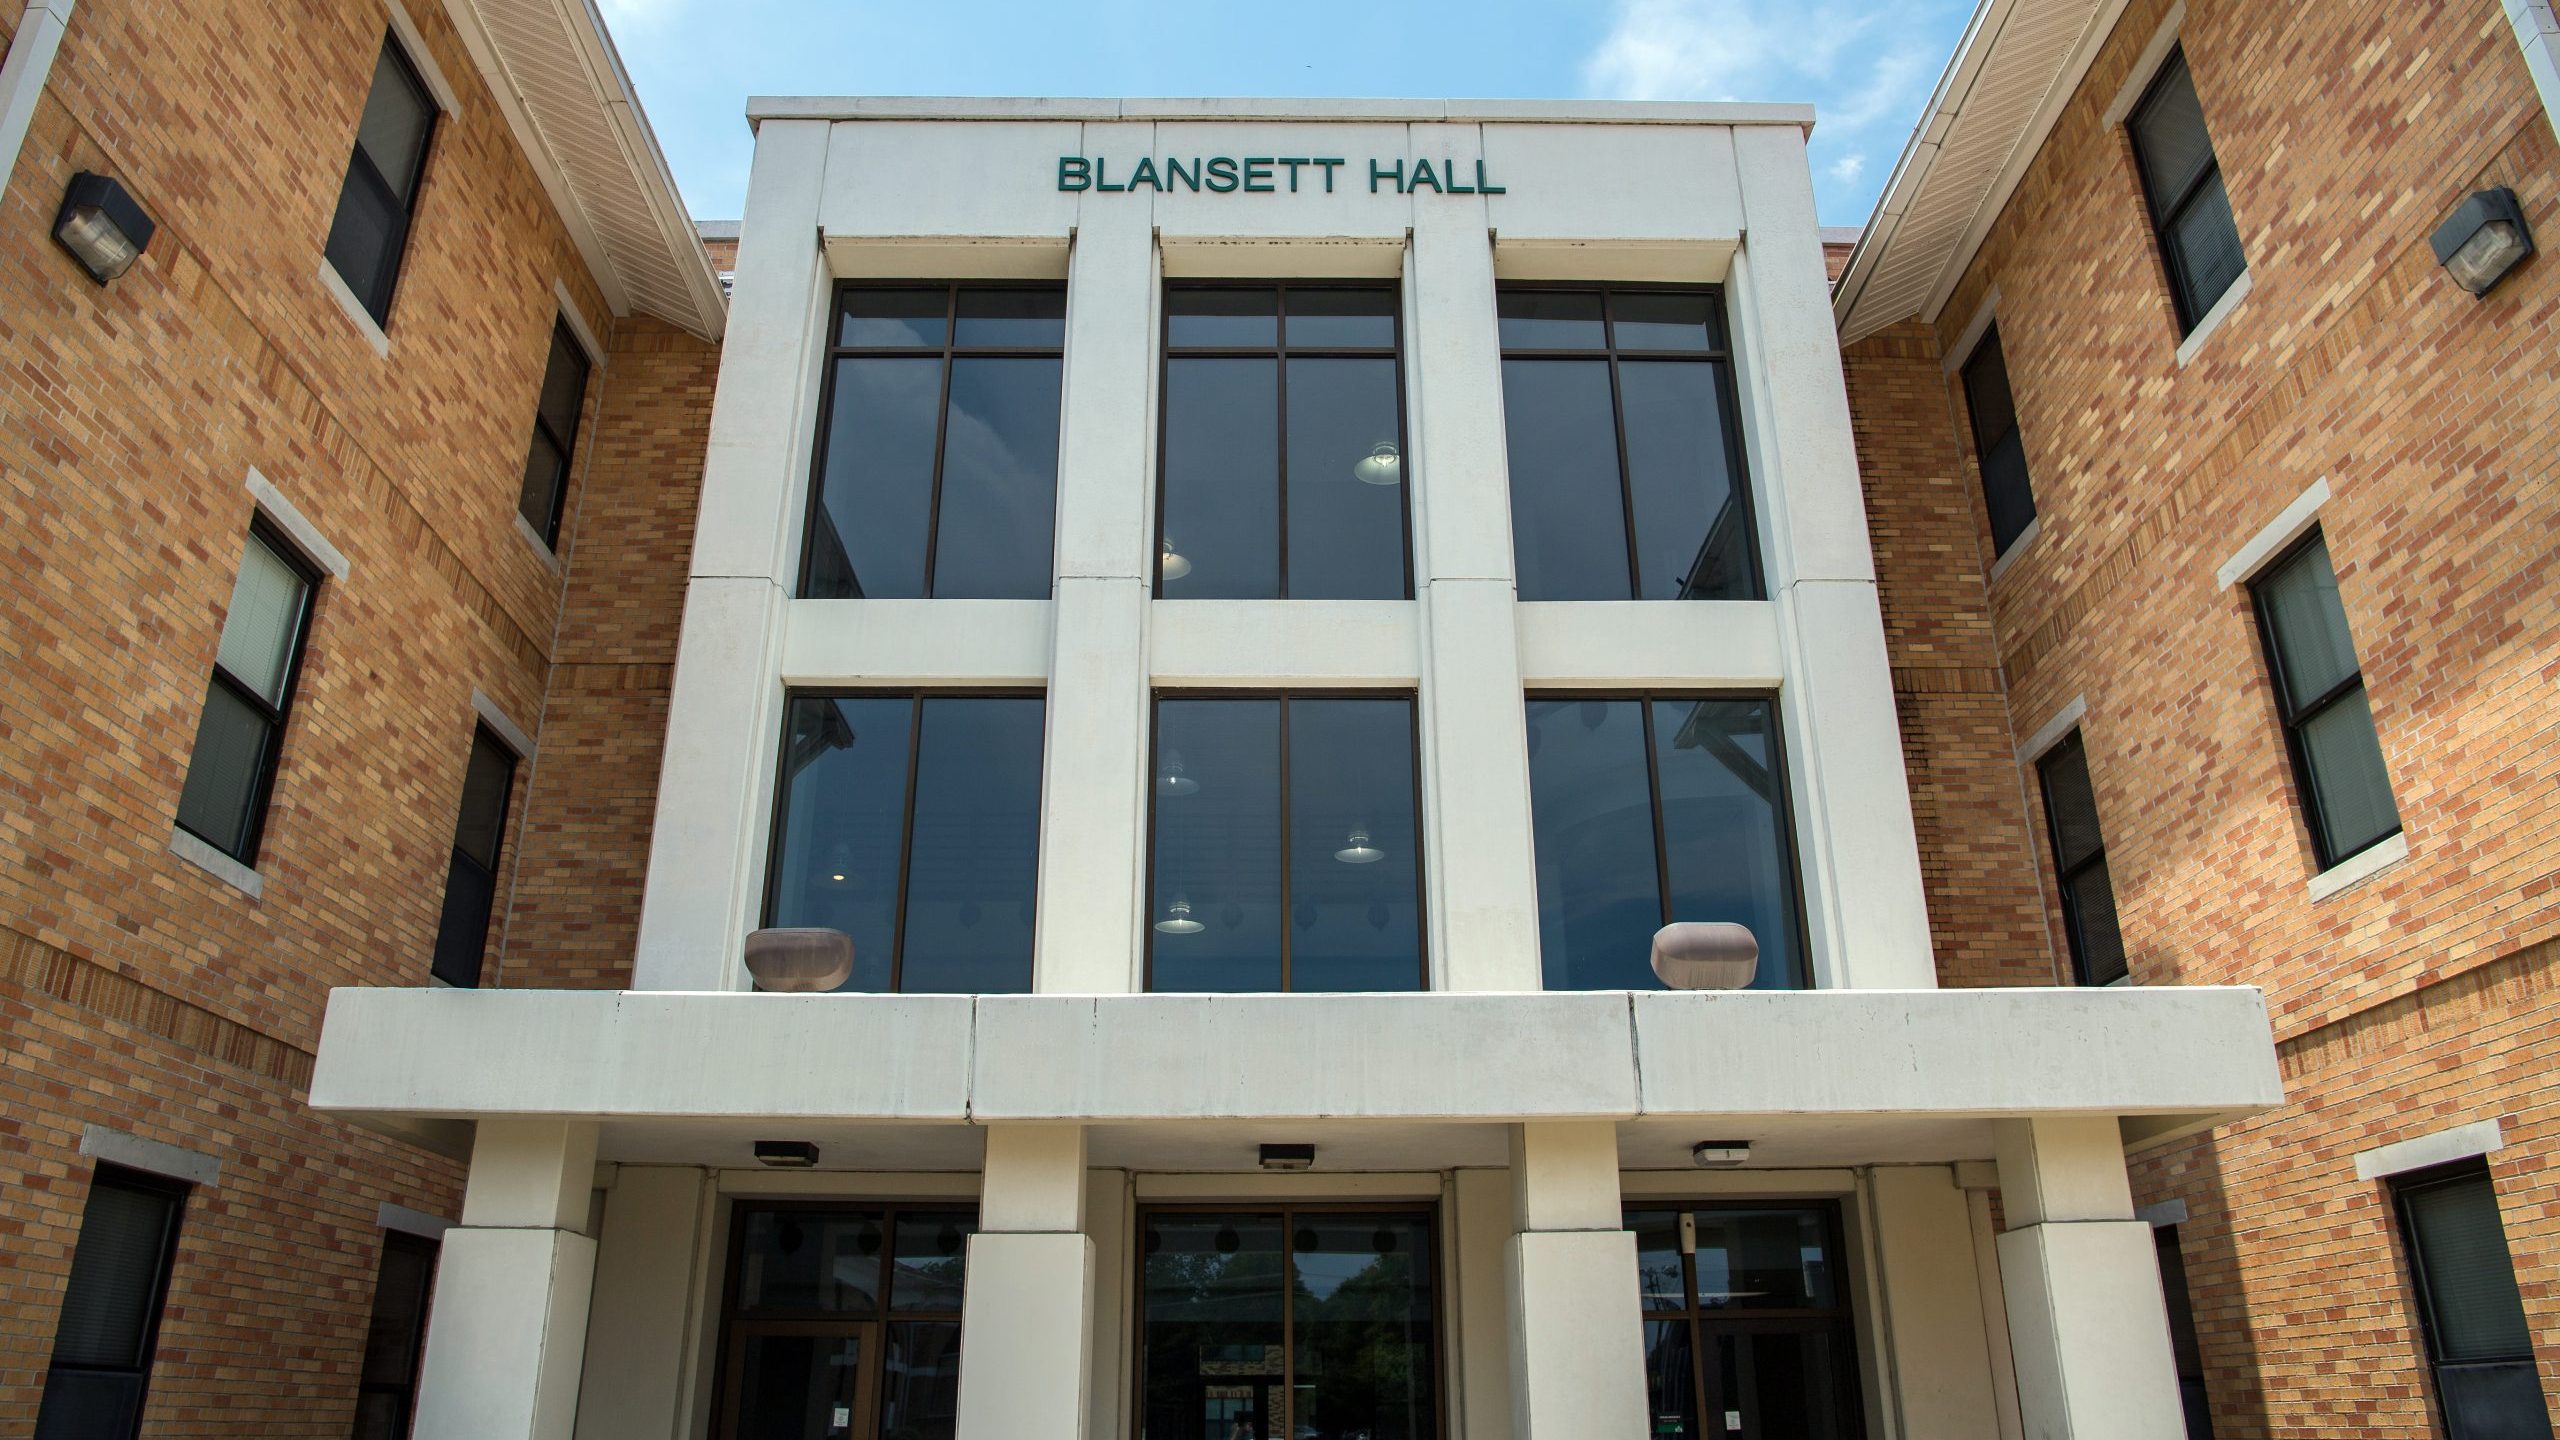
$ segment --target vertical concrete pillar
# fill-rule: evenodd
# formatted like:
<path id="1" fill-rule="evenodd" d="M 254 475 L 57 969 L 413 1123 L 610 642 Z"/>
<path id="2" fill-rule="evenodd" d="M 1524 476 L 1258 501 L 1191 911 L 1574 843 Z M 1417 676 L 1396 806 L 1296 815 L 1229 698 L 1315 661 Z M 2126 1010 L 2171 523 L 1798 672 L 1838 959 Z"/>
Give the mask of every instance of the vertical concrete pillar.
<path id="1" fill-rule="evenodd" d="M 1615 1126 L 1609 1121 L 1525 1122 L 1512 1130 L 1512 1174 L 1515 1228 L 1508 1263 L 1512 1434 L 1519 1440 L 1562 1440 L 1590 1436 L 1637 1436 L 1649 1431 L 1635 1237 L 1624 1226 L 1620 1203 Z"/>
<path id="2" fill-rule="evenodd" d="M 585 1225 L 595 1166 L 596 1128 L 592 1122 L 528 1119 L 480 1121 L 460 1223 L 444 1236 L 413 1432 L 417 1440 L 571 1440 L 579 1392 L 596 1247 L 578 1228 Z"/>
<path id="3" fill-rule="evenodd" d="M 2003 1209 L 2010 1227 L 1997 1241 L 2025 1433 L 2043 1440 L 2151 1440 L 2185 1433 L 2175 1367 L 2150 1226 L 2134 1218 L 2117 1125 L 2111 1116 L 1999 1121 L 1996 1145 Z"/>
<path id="4" fill-rule="evenodd" d="M 1088 1436 L 1112 1437 L 1124 1434 L 1123 1403 L 1134 1370 L 1128 1352 L 1135 1300 L 1133 1290 L 1134 1198 L 1129 1171 L 1106 1169 L 1088 1171 L 1085 1230 L 1093 1244 L 1095 1267 L 1091 1327 L 1091 1357 L 1088 1373 Z"/>
<path id="5" fill-rule="evenodd" d="M 822 121 L 766 121 L 759 128 L 704 472 L 636 951 L 633 987 L 646 990 L 744 989 L 743 939 L 756 922 L 779 740 L 779 659 L 785 607 L 796 580 L 829 275 L 818 240 L 818 215 L 830 126 Z"/>
<path id="6" fill-rule="evenodd" d="M 1480 198 L 1416 205 L 1408 277 L 1407 379 L 1418 594 L 1423 612 L 1422 708 L 1425 814 L 1430 817 L 1432 954 L 1439 988 L 1463 991 L 1527 991 L 1541 988 L 1525 728 L 1515 613 L 1515 588 L 1492 252 Z M 1476 127 L 1417 127 L 1416 153 L 1447 154 L 1461 167 L 1480 152 Z"/>
<path id="7" fill-rule="evenodd" d="M 1732 130 L 1747 236 L 1732 265 L 1728 301 L 1745 432 L 1770 595 L 1776 606 L 1788 682 L 1781 700 L 1800 850 L 1806 859 L 1806 909 L 1817 984 L 1827 987 L 1934 988 L 1936 983 L 1917 848 L 1848 408 L 1802 136 L 1788 127 L 1748 126 Z"/>
<path id="8" fill-rule="evenodd" d="M 598 1247 L 576 1425 L 577 1440 L 677 1440 L 692 1409 L 693 1355 L 703 1338 L 707 1303 L 716 1293 L 708 1239 L 714 1197 L 713 1172 L 696 1167 L 626 1166 L 617 1169 L 608 1188 Z"/>
<path id="9" fill-rule="evenodd" d="M 1087 1432 L 1095 1247 L 1084 1232 L 1087 1183 L 1083 1127 L 1002 1125 L 989 1128 L 979 1231 L 970 1241 L 964 1302 L 957 1424 L 958 1440 L 1080 1440 Z"/>
<path id="10" fill-rule="evenodd" d="M 1998 1410 L 1966 1198 L 1945 1166 L 1880 1166 L 1871 1171 L 1869 1195 L 1873 1207 L 1881 1306 L 1892 1351 L 1885 1371 L 1904 1434 L 1912 1437 L 1999 1436 Z"/>

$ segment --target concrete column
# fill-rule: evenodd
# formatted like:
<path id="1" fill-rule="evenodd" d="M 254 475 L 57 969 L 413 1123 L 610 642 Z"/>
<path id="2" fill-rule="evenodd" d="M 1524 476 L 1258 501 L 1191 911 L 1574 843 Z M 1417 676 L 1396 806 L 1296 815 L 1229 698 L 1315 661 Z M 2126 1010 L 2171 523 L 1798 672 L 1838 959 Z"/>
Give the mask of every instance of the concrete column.
<path id="1" fill-rule="evenodd" d="M 1624 1228 L 1619 1195 L 1615 1126 L 1609 1121 L 1524 1122 L 1512 1131 L 1512 1170 L 1515 1232 L 1508 1261 L 1512 1434 L 1519 1440 L 1567 1440 L 1571 1437 L 1643 1435 L 1649 1427 L 1635 1237 Z"/>
<path id="2" fill-rule="evenodd" d="M 1512 1434 L 1510 1347 L 1509 1256 L 1515 1234 L 1515 1205 L 1507 1172 L 1499 1169 L 1471 1169 L 1454 1172 L 1449 1213 L 1455 1233 L 1456 1258 L 1454 1264 L 1456 1333 L 1452 1356 L 1457 1368 L 1459 1415 L 1451 1434 L 1495 1440 Z"/>
<path id="3" fill-rule="evenodd" d="M 595 1165 L 596 1127 L 592 1122 L 526 1119 L 480 1121 L 460 1224 L 444 1236 L 413 1432 L 418 1440 L 570 1440 L 580 1386 L 596 1245 L 578 1230 L 586 1221 Z"/>
<path id="4" fill-rule="evenodd" d="M 2503 0 L 2504 10 L 2520 46 L 2525 64 L 2541 99 L 2547 121 L 2560 133 L 2560 14 L 2549 0 Z"/>
<path id="5" fill-rule="evenodd" d="M 2117 1124 L 2111 1116 L 1998 1121 L 1997 1152 L 2003 1209 L 2010 1227 L 1997 1241 L 2025 1432 L 2042 1440 L 2148 1440 L 2185 1433 L 2175 1366 L 2150 1226 L 2134 1218 Z"/>
<path id="6" fill-rule="evenodd" d="M 1080 1440 L 1087 1432 L 1095 1257 L 1093 1244 L 1083 1231 L 1087 1190 L 1083 1127 L 1002 1125 L 989 1128 L 979 1231 L 969 1242 L 957 1419 L 959 1440 Z"/>
<path id="7" fill-rule="evenodd" d="M 1737 357 L 1736 371 L 1768 584 L 1777 610 L 1787 681 L 1782 703 L 1816 983 L 1824 987 L 1934 988 L 1936 983 L 1916 842 L 1846 395 L 1801 132 L 1786 127 L 1748 126 L 1732 130 L 1747 238 L 1732 264 L 1728 303 Z"/>
<path id="8" fill-rule="evenodd" d="M 1462 991 L 1529 991 L 1541 988 L 1524 712 L 1518 655 L 1513 558 L 1492 254 L 1479 202 L 1416 205 L 1408 278 L 1407 393 L 1417 571 L 1424 647 L 1421 704 L 1424 804 L 1430 825 L 1431 945 L 1439 988 Z M 1474 127 L 1451 127 L 1424 147 L 1467 164 L 1481 142 Z"/>
<path id="9" fill-rule="evenodd" d="M 1129 1172 L 1117 1169 L 1088 1171 L 1085 1232 L 1093 1242 L 1095 1274 L 1091 1312 L 1091 1356 L 1088 1372 L 1088 1436 L 1111 1437 L 1124 1434 L 1124 1395 L 1134 1376 L 1128 1350 L 1134 1304 L 1131 1247 L 1134 1242 L 1134 1199 Z"/>
<path id="10" fill-rule="evenodd" d="M 1070 265 L 1060 461 L 1057 560 L 1046 718 L 1035 989 L 1055 993 L 1126 993 L 1140 988 L 1149 682 L 1146 619 L 1154 576 L 1152 501 L 1159 280 L 1148 207 L 1089 196 L 1081 208 Z M 1151 126 L 1098 126 L 1086 143 L 1150 147 Z"/>
<path id="11" fill-rule="evenodd" d="M 694 1367 L 688 1362 L 703 1340 L 706 1302 L 717 1295 L 708 1236 L 715 1193 L 711 1171 L 693 1167 L 619 1167 L 608 1190 L 600 1233 L 575 1432 L 578 1440 L 679 1440 L 692 1407 Z"/>
<path id="12" fill-rule="evenodd" d="M 633 987 L 648 990 L 744 989 L 743 938 L 757 921 L 779 741 L 779 659 L 785 605 L 796 582 L 830 277 L 818 241 L 818 213 L 830 126 L 815 121 L 765 121 L 759 130 L 707 451 L 636 952 Z"/>
<path id="13" fill-rule="evenodd" d="M 1882 1166 L 1871 1171 L 1870 1189 L 1880 1293 L 1876 1296 L 1891 1349 L 1885 1375 L 1905 1436 L 1994 1438 L 2002 1433 L 1965 1196 L 1948 1166 Z"/>

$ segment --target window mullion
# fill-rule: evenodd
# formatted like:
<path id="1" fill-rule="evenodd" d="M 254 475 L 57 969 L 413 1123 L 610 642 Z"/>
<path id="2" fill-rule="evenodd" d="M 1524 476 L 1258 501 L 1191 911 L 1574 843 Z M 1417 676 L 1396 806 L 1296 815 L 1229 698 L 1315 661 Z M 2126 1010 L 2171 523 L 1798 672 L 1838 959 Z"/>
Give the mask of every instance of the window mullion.
<path id="1" fill-rule="evenodd" d="M 1289 554 L 1289 509 L 1288 384 L 1289 352 L 1285 340 L 1285 298 L 1282 299 L 1276 327 L 1279 338 L 1275 340 L 1276 406 L 1275 421 L 1277 494 L 1278 598 L 1287 599 L 1290 592 Z"/>
<path id="2" fill-rule="evenodd" d="M 2308 725 L 2327 709 L 2351 694 L 2362 690 L 2364 686 L 2359 667 L 2325 691 L 2293 709 L 2286 722 L 2289 728 L 2298 730 Z"/>
<path id="3" fill-rule="evenodd" d="M 922 570 L 922 592 L 925 597 L 933 597 L 938 545 L 938 531 L 948 433 L 951 377 L 955 362 L 957 285 L 947 291 L 945 338 L 941 359 L 941 371 L 936 423 L 936 434 L 928 508 L 928 519 Z"/>
<path id="4" fill-rule="evenodd" d="M 1652 704 L 1650 695 L 1640 695 L 1635 700 L 1641 719 L 1641 732 L 1645 753 L 1657 879 L 1658 905 L 1661 925 L 1673 923 L 1666 840 Z"/>
<path id="5" fill-rule="evenodd" d="M 1640 600 L 1644 598 L 1626 433 L 1619 357 L 1613 345 L 1607 352 L 1611 404 L 1629 583 L 1629 599 Z"/>
<path id="6" fill-rule="evenodd" d="M 922 740 L 925 696 L 919 694 L 912 699 L 897 880 L 897 893 L 893 904 L 892 947 L 888 984 L 888 993 L 902 993 L 904 925 L 907 916 L 909 880 L 916 819 L 916 782 Z"/>
<path id="7" fill-rule="evenodd" d="M 1290 701 L 1284 694 L 1275 701 L 1279 709 L 1278 810 L 1280 821 L 1279 851 L 1280 885 L 1280 990 L 1286 993 L 1292 989 L 1291 968 L 1293 945 L 1294 915 L 1292 908 L 1292 822 L 1293 800 L 1290 789 Z"/>

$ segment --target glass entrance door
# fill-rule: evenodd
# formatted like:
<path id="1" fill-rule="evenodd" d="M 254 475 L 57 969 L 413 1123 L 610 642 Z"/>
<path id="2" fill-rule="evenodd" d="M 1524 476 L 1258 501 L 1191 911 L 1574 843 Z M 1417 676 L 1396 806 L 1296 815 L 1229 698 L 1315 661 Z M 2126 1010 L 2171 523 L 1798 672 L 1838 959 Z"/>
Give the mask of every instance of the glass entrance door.
<path id="1" fill-rule="evenodd" d="M 1747 1204 L 1626 1212 L 1638 1240 L 1654 1440 L 1851 1440 L 1860 1433 L 1856 1366 L 1851 1324 L 1836 1258 L 1840 1252 L 1837 1209 L 1827 1204 Z"/>
<path id="2" fill-rule="evenodd" d="M 722 1440 L 873 1440 L 874 1393 L 878 1382 L 878 1323 L 872 1322 L 763 1321 L 742 1323 L 733 1328 L 727 1362 L 728 1393 L 733 1397 Z"/>

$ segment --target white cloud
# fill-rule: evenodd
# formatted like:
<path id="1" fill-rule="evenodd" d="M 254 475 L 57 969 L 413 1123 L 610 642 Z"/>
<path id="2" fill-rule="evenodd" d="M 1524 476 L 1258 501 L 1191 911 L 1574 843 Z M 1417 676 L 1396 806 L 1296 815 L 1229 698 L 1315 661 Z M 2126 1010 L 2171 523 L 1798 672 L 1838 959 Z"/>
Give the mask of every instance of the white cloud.
<path id="1" fill-rule="evenodd" d="M 1826 169 L 1827 175 L 1846 184 L 1856 182 L 1863 174 L 1866 158 L 1863 153 L 1852 152 L 1835 159 Z"/>

